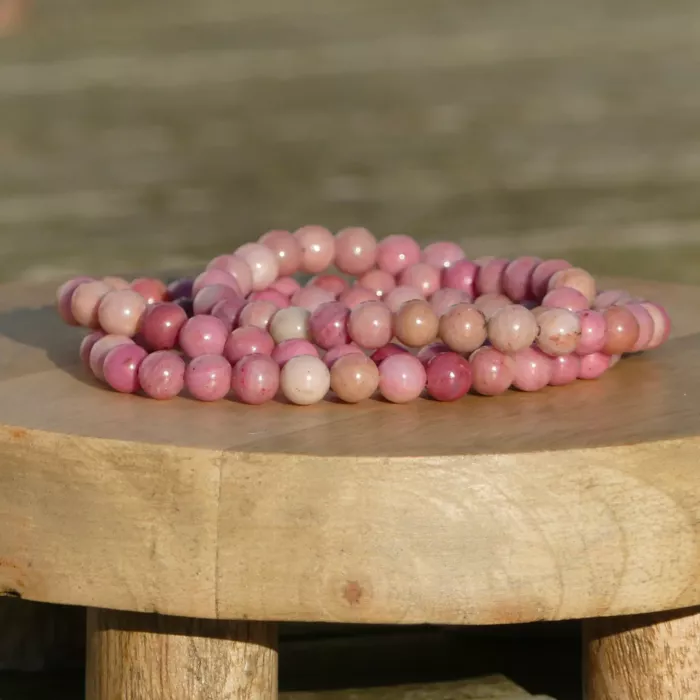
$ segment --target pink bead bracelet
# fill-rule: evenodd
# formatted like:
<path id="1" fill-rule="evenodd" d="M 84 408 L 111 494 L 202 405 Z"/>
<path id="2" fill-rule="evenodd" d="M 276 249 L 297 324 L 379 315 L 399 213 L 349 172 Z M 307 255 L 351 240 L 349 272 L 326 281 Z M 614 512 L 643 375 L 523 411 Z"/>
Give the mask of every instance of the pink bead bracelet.
<path id="1" fill-rule="evenodd" d="M 591 274 L 562 260 L 484 258 L 469 261 L 461 247 L 451 242 L 432 243 L 423 249 L 409 236 L 393 235 L 378 242 L 366 228 L 346 228 L 335 235 L 321 226 L 304 226 L 293 233 L 276 229 L 228 254 L 215 257 L 198 276 L 166 284 L 157 279 L 75 278 L 57 290 L 58 311 L 65 323 L 93 330 L 81 343 L 80 356 L 93 375 L 116 391 L 169 400 L 184 391 L 201 401 L 222 400 L 232 392 L 241 403 L 262 404 L 281 394 L 290 402 L 301 405 L 318 403 L 331 391 L 344 402 L 355 403 L 379 394 L 392 403 L 406 403 L 425 393 L 439 401 L 455 401 L 470 391 L 491 397 L 515 388 L 525 392 L 599 377 L 624 355 L 657 348 L 670 336 L 670 319 L 662 306 L 614 289 L 599 292 Z M 299 272 L 314 275 L 303 287 L 293 276 Z"/>

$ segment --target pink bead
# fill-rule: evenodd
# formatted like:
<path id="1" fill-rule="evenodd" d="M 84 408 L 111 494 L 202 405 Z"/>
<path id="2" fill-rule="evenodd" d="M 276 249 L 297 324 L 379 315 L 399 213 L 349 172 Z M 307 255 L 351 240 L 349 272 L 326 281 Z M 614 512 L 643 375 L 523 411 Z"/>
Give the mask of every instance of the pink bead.
<path id="1" fill-rule="evenodd" d="M 551 356 L 557 356 L 570 354 L 574 352 L 580 344 L 581 336 L 581 322 L 577 314 L 565 309 L 554 308 L 549 309 L 538 315 L 539 332 L 537 338 L 537 344 L 540 350 Z"/>
<path id="2" fill-rule="evenodd" d="M 104 381 L 103 367 L 105 359 L 110 350 L 119 346 L 127 344 L 129 345 L 134 344 L 130 337 L 121 335 L 105 335 L 94 343 L 90 351 L 88 361 L 88 365 L 95 378 L 100 381 Z"/>
<path id="3" fill-rule="evenodd" d="M 470 362 L 472 369 L 472 389 L 479 394 L 490 396 L 502 394 L 509 389 L 515 377 L 515 362 L 511 357 L 491 347 L 483 346 L 470 355 Z"/>
<path id="4" fill-rule="evenodd" d="M 647 346 L 647 350 L 655 349 L 667 341 L 670 336 L 671 330 L 671 321 L 669 316 L 664 307 L 658 304 L 649 302 L 643 302 L 642 305 L 649 313 L 653 321 L 653 332 L 652 337 Z"/>
<path id="5" fill-rule="evenodd" d="M 273 351 L 275 347 L 274 341 L 269 333 L 254 326 L 248 326 L 246 327 L 238 328 L 229 334 L 224 347 L 223 354 L 226 359 L 233 365 L 246 356 L 255 354 L 270 355 Z"/>
<path id="6" fill-rule="evenodd" d="M 452 306 L 458 303 L 465 302 L 471 302 L 471 297 L 464 292 L 457 289 L 447 288 L 443 288 L 436 291 L 430 299 L 430 303 L 437 316 L 440 317 Z"/>
<path id="7" fill-rule="evenodd" d="M 297 405 L 312 405 L 323 400 L 330 388 L 330 371 L 322 361 L 317 357 L 309 355 L 304 355 L 291 358 L 280 371 L 280 388 L 282 393 L 287 400 Z"/>
<path id="8" fill-rule="evenodd" d="M 63 284 L 57 291 L 56 299 L 57 309 L 60 316 L 65 323 L 72 326 L 76 326 L 80 325 L 73 315 L 71 308 L 71 303 L 73 295 L 78 286 L 84 283 L 94 281 L 92 278 L 83 276 L 71 280 Z"/>
<path id="9" fill-rule="evenodd" d="M 331 388 L 339 399 L 347 403 L 356 403 L 369 398 L 376 392 L 379 382 L 379 371 L 376 365 L 363 354 L 352 354 L 338 359 L 331 369 Z"/>
<path id="10" fill-rule="evenodd" d="M 249 298 L 250 301 L 268 301 L 274 304 L 277 309 L 286 308 L 290 306 L 290 299 L 280 292 L 271 288 L 263 290 L 252 293 Z"/>
<path id="11" fill-rule="evenodd" d="M 279 275 L 286 276 L 295 274 L 299 270 L 302 260 L 302 251 L 301 246 L 296 238 L 289 231 L 283 230 L 271 230 L 266 233 L 260 238 L 259 242 L 272 250 L 276 256 L 278 265 Z"/>
<path id="12" fill-rule="evenodd" d="M 496 258 L 479 267 L 475 282 L 475 288 L 476 296 L 480 296 L 486 294 L 503 294 L 503 277 L 506 269 L 510 261 L 503 258 Z"/>
<path id="13" fill-rule="evenodd" d="M 280 370 L 278 365 L 269 355 L 257 354 L 244 356 L 235 366 L 232 373 L 232 389 L 238 400 L 246 404 L 259 405 L 274 399 L 279 389 L 280 381 Z"/>
<path id="14" fill-rule="evenodd" d="M 157 400 L 168 400 L 177 397 L 184 387 L 186 366 L 181 356 L 176 351 L 168 350 L 153 353 L 144 358 L 139 368 L 138 377 L 141 388 L 146 395 Z"/>
<path id="15" fill-rule="evenodd" d="M 195 358 L 188 364 L 185 374 L 185 386 L 192 397 L 198 400 L 208 402 L 217 401 L 224 398 L 229 392 L 231 388 L 232 369 L 230 363 L 222 355 L 202 355 Z"/>
<path id="16" fill-rule="evenodd" d="M 424 296 L 420 290 L 414 287 L 406 286 L 398 286 L 388 294 L 385 301 L 386 306 L 393 312 L 398 312 L 403 304 L 409 301 L 418 300 L 423 300 Z"/>
<path id="17" fill-rule="evenodd" d="M 411 237 L 404 235 L 392 235 L 383 239 L 379 244 L 377 250 L 377 267 L 394 276 L 396 276 L 405 269 L 420 262 L 421 252 L 419 245 Z"/>
<path id="18" fill-rule="evenodd" d="M 107 284 L 101 281 L 91 281 L 78 285 L 72 293 L 70 311 L 76 324 L 89 328 L 99 329 L 98 309 L 102 298 L 112 290 Z"/>
<path id="19" fill-rule="evenodd" d="M 563 386 L 572 383 L 577 379 L 580 372 L 581 360 L 579 356 L 575 354 L 561 355 L 551 358 L 552 374 L 549 383 L 552 386 Z"/>
<path id="20" fill-rule="evenodd" d="M 216 268 L 206 270 L 196 277 L 193 283 L 193 294 L 196 296 L 200 290 L 207 286 L 222 285 L 229 287 L 235 291 L 239 296 L 243 296 L 242 290 L 233 276 L 224 270 Z"/>
<path id="21" fill-rule="evenodd" d="M 571 267 L 570 263 L 561 259 L 551 259 L 542 262 L 537 265 L 532 272 L 530 283 L 532 295 L 534 299 L 541 301 L 547 292 L 550 279 L 555 273 Z"/>
<path id="22" fill-rule="evenodd" d="M 578 378 L 582 379 L 596 379 L 603 375 L 610 366 L 611 362 L 610 356 L 599 352 L 596 352 L 580 356 L 580 366 Z"/>
<path id="23" fill-rule="evenodd" d="M 473 304 L 484 316 L 487 321 L 498 311 L 505 307 L 512 306 L 512 302 L 507 296 L 500 294 L 485 294 L 476 298 Z"/>
<path id="24" fill-rule="evenodd" d="M 146 301 L 148 305 L 164 301 L 167 295 L 167 287 L 161 280 L 154 278 L 139 278 L 132 281 L 130 285 L 130 289 L 140 294 Z"/>
<path id="25" fill-rule="evenodd" d="M 402 353 L 390 356 L 384 359 L 379 366 L 379 390 L 385 399 L 393 403 L 406 403 L 418 398 L 426 386 L 426 373 L 425 369 L 418 359 L 409 353 Z"/>
<path id="26" fill-rule="evenodd" d="M 371 269 L 375 264 L 377 256 L 377 242 L 374 236 L 367 229 L 358 227 L 350 227 L 342 230 L 335 235 L 335 265 L 340 271 L 353 276 L 362 275 Z"/>
<path id="27" fill-rule="evenodd" d="M 132 337 L 137 333 L 146 310 L 146 300 L 141 294 L 129 289 L 112 291 L 103 297 L 98 308 L 98 320 L 101 327 L 108 334 L 124 335 Z"/>
<path id="28" fill-rule="evenodd" d="M 427 393 L 436 400 L 446 402 L 458 400 L 468 392 L 472 383 L 472 371 L 469 362 L 459 354 L 451 352 L 445 352 L 433 357 L 426 366 L 426 383 Z"/>
<path id="29" fill-rule="evenodd" d="M 147 351 L 135 344 L 122 344 L 111 349 L 105 356 L 102 367 L 103 376 L 106 383 L 114 390 L 121 393 L 132 394 L 138 392 L 140 388 L 138 373 L 142 363 L 148 355 Z"/>
<path id="30" fill-rule="evenodd" d="M 268 329 L 271 319 L 278 310 L 278 308 L 272 301 L 260 300 L 258 301 L 252 301 L 247 304 L 241 309 L 238 321 L 240 327 L 251 326 L 255 326 L 264 330 Z"/>
<path id="31" fill-rule="evenodd" d="M 185 297 L 190 298 L 193 294 L 193 286 L 194 280 L 190 278 L 181 278 L 170 283 L 167 288 L 166 300 L 173 301 Z"/>
<path id="32" fill-rule="evenodd" d="M 360 347 L 353 343 L 347 343 L 349 344 L 339 345 L 334 347 L 325 354 L 323 359 L 327 367 L 330 369 L 338 358 L 351 354 L 360 354 L 364 355 L 363 351 Z"/>
<path id="33" fill-rule="evenodd" d="M 401 272 L 398 279 L 399 285 L 419 289 L 425 298 L 430 298 L 440 287 L 440 279 L 441 275 L 440 270 L 426 263 L 417 263 L 410 266 Z"/>
<path id="34" fill-rule="evenodd" d="M 102 331 L 94 331 L 83 338 L 80 345 L 79 354 L 81 362 L 86 368 L 90 369 L 89 359 L 90 353 L 96 342 L 107 335 Z"/>
<path id="35" fill-rule="evenodd" d="M 311 274 L 318 274 L 330 266 L 333 262 L 335 255 L 335 240 L 331 232 L 326 227 L 310 225 L 301 228 L 294 232 L 294 236 L 301 246 L 302 254 L 301 271 Z"/>
<path id="36" fill-rule="evenodd" d="M 379 348 L 370 356 L 372 360 L 378 366 L 388 357 L 398 354 L 409 353 L 409 350 L 395 343 L 390 343 Z"/>
<path id="37" fill-rule="evenodd" d="M 566 309 L 570 311 L 582 311 L 591 308 L 585 296 L 575 289 L 563 287 L 548 292 L 542 300 L 542 306 L 550 308 L 559 308 Z"/>
<path id="38" fill-rule="evenodd" d="M 452 353 L 451 347 L 442 342 L 433 342 L 422 348 L 416 355 L 417 359 L 425 366 L 437 356 L 437 355 L 445 353 Z"/>
<path id="39" fill-rule="evenodd" d="M 632 299 L 630 294 L 623 290 L 606 290 L 597 294 L 592 305 L 594 309 L 602 311 L 614 305 L 627 302 Z"/>
<path id="40" fill-rule="evenodd" d="M 295 338 L 286 340 L 275 346 L 271 354 L 272 359 L 282 368 L 291 358 L 303 355 L 311 355 L 315 357 L 319 357 L 319 353 L 316 347 L 312 343 L 307 340 L 298 338 Z"/>
<path id="41" fill-rule="evenodd" d="M 396 282 L 394 277 L 387 272 L 379 269 L 374 269 L 367 272 L 358 279 L 357 284 L 362 287 L 374 293 L 379 300 L 385 300 L 386 296 L 396 287 Z"/>
<path id="42" fill-rule="evenodd" d="M 347 326 L 350 311 L 346 305 L 341 302 L 328 302 L 319 306 L 311 315 L 309 322 L 310 331 L 314 342 L 324 350 L 329 350 L 336 346 L 346 344 L 350 341 Z"/>
<path id="43" fill-rule="evenodd" d="M 296 292 L 291 298 L 291 305 L 301 307 L 306 309 L 312 313 L 322 304 L 335 301 L 335 296 L 331 293 L 319 287 L 304 287 Z"/>
<path id="44" fill-rule="evenodd" d="M 464 259 L 456 262 L 442 272 L 442 287 L 456 289 L 466 293 L 470 298 L 474 298 L 475 294 L 475 283 L 476 277 L 480 268 L 475 262 Z"/>
<path id="45" fill-rule="evenodd" d="M 130 283 L 123 278 L 114 276 L 107 276 L 102 278 L 102 281 L 109 285 L 113 290 L 122 290 L 130 288 Z"/>
<path id="46" fill-rule="evenodd" d="M 508 264 L 503 274 L 502 281 L 503 293 L 508 296 L 515 302 L 521 302 L 532 297 L 531 280 L 534 271 L 541 261 L 539 258 L 526 256 L 517 258 Z"/>
<path id="47" fill-rule="evenodd" d="M 186 322 L 188 317 L 185 311 L 178 305 L 172 302 L 164 302 L 149 306 L 143 318 L 140 331 L 146 347 L 152 350 L 165 350 L 174 348 L 177 344 L 180 331 Z"/>
<path id="48" fill-rule="evenodd" d="M 425 247 L 422 254 L 422 261 L 436 268 L 441 271 L 445 268 L 449 268 L 456 262 L 465 258 L 465 254 L 462 248 L 454 242 L 445 241 L 432 243 Z"/>
<path id="49" fill-rule="evenodd" d="M 635 317 L 639 326 L 639 333 L 637 341 L 630 352 L 640 352 L 646 349 L 653 338 L 654 332 L 654 321 L 648 309 L 640 303 L 630 303 L 626 305 L 628 309 Z"/>
<path id="50" fill-rule="evenodd" d="M 245 307 L 247 302 L 240 296 L 235 298 L 225 299 L 217 303 L 211 310 L 211 315 L 220 320 L 229 332 L 238 327 L 241 310 Z"/>
<path id="51" fill-rule="evenodd" d="M 515 353 L 513 357 L 515 365 L 514 372 L 513 386 L 522 391 L 531 392 L 540 390 L 547 386 L 550 382 L 552 377 L 552 361 L 550 357 L 539 350 L 535 348 L 526 348 Z"/>
<path id="52" fill-rule="evenodd" d="M 581 325 L 581 337 L 577 345 L 576 353 L 582 356 L 600 352 L 603 348 L 605 344 L 606 330 L 606 320 L 601 312 L 590 310 L 579 311 L 578 315 Z"/>
<path id="53" fill-rule="evenodd" d="M 308 282 L 307 286 L 311 286 L 320 288 L 332 294 L 334 298 L 340 297 L 349 287 L 348 282 L 340 276 L 332 274 L 322 274 L 314 277 Z"/>
<path id="54" fill-rule="evenodd" d="M 377 296 L 372 291 L 361 286 L 354 286 L 341 295 L 339 300 L 351 309 L 352 309 L 368 301 L 377 301 Z"/>
<path id="55" fill-rule="evenodd" d="M 538 325 L 533 314 L 528 310 L 519 305 L 510 305 L 500 309 L 489 319 L 487 327 L 489 340 L 495 349 L 508 353 L 515 353 L 531 346 L 538 334 Z"/>
<path id="56" fill-rule="evenodd" d="M 235 281 L 242 296 L 247 296 L 252 291 L 253 285 L 253 277 L 251 268 L 248 264 L 241 256 L 232 255 L 222 255 L 215 258 L 207 264 L 207 270 L 217 269 L 228 273 Z"/>
<path id="57" fill-rule="evenodd" d="M 391 311 L 384 303 L 377 301 L 369 301 L 352 309 L 349 316 L 347 326 L 349 335 L 353 342 L 365 349 L 377 349 L 389 343 L 393 335 L 392 316 Z"/>
<path id="58" fill-rule="evenodd" d="M 234 254 L 242 258 L 247 263 L 251 270 L 252 276 L 252 287 L 253 291 L 260 291 L 267 288 L 276 280 L 279 275 L 279 268 L 278 259 L 276 255 L 271 249 L 264 245 L 259 243 L 246 243 L 238 248 Z"/>
<path id="59" fill-rule="evenodd" d="M 292 295 L 302 288 L 298 281 L 291 277 L 280 277 L 272 284 L 270 288 L 280 292 L 282 294 L 288 298 L 292 298 Z"/>
<path id="60" fill-rule="evenodd" d="M 215 284 L 206 286 L 200 289 L 193 299 L 193 311 L 195 315 L 209 314 L 216 305 L 220 302 L 229 299 L 242 300 L 243 298 L 239 293 L 230 286 L 219 284 Z"/>
<path id="61" fill-rule="evenodd" d="M 193 358 L 203 355 L 216 354 L 222 354 L 228 335 L 227 329 L 220 320 L 211 316 L 201 316 L 190 317 L 183 326 L 179 335 L 179 346 L 188 357 Z"/>
<path id="62" fill-rule="evenodd" d="M 596 284 L 594 279 L 587 271 L 580 268 L 568 268 L 555 273 L 550 279 L 548 285 L 549 291 L 563 287 L 573 288 L 582 293 L 590 305 L 596 297 Z"/>

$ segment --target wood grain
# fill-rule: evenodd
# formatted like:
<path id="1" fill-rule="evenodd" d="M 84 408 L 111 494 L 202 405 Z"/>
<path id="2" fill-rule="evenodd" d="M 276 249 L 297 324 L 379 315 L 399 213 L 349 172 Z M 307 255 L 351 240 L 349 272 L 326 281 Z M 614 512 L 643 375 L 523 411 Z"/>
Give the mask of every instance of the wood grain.
<path id="1" fill-rule="evenodd" d="M 668 613 L 620 618 L 589 620 L 584 623 L 585 676 L 588 700 L 686 700 L 697 697 L 700 692 L 700 612 L 696 609 Z"/>
<path id="2" fill-rule="evenodd" d="M 470 396 L 450 407 L 425 400 L 401 407 L 372 401 L 357 407 L 326 402 L 308 409 L 275 404 L 256 409 L 227 402 L 205 407 L 182 399 L 165 404 L 111 394 L 91 383 L 73 363 L 77 333 L 58 324 L 33 322 L 45 311 L 9 310 L 0 315 L 2 396 L 0 423 L 0 590 L 37 600 L 203 618 L 354 622 L 481 624 L 628 614 L 690 606 L 700 603 L 698 556 L 700 489 L 697 405 L 700 400 L 698 290 L 657 284 L 646 291 L 671 305 L 677 336 L 662 350 L 626 360 L 600 381 L 529 395 L 514 393 L 492 400 Z"/>
<path id="3" fill-rule="evenodd" d="M 86 678 L 86 700 L 228 700 L 275 700 L 277 696 L 277 630 L 274 624 L 187 619 L 92 609 L 88 611 L 88 648 Z"/>

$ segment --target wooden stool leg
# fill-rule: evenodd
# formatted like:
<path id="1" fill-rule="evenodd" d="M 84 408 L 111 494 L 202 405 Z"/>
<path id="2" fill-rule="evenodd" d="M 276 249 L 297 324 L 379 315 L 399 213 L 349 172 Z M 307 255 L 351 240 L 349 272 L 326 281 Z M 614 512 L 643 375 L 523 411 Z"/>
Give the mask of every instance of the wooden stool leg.
<path id="1" fill-rule="evenodd" d="M 687 700 L 700 697 L 700 609 L 635 616 L 587 620 L 583 622 L 584 644 L 584 680 L 587 686 L 586 699 L 591 700 Z"/>
<path id="2" fill-rule="evenodd" d="M 275 624 L 203 620 L 101 610 L 88 610 L 86 698 L 90 700 L 273 700 L 277 697 L 277 630 Z"/>

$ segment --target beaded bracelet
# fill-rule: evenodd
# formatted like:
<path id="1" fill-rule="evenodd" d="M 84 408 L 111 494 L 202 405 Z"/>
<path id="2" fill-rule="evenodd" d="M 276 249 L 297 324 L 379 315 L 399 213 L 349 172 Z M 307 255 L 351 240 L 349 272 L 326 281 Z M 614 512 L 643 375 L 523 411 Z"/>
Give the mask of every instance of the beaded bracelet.
<path id="1" fill-rule="evenodd" d="M 215 257 L 195 279 L 179 279 L 168 285 L 158 279 L 75 278 L 57 290 L 58 311 L 66 323 L 94 330 L 80 344 L 80 358 L 96 378 L 120 393 L 141 393 L 156 399 L 172 399 L 185 389 L 190 396 L 206 402 L 225 398 L 231 391 L 241 403 L 262 404 L 281 394 L 292 403 L 306 405 L 321 401 L 331 389 L 344 402 L 355 403 L 379 393 L 389 402 L 406 403 L 424 393 L 439 401 L 455 401 L 470 391 L 492 397 L 513 387 L 526 392 L 599 377 L 625 354 L 657 348 L 670 337 L 670 319 L 662 306 L 616 290 L 598 292 L 592 275 L 561 260 L 482 258 L 469 261 L 461 247 L 451 242 L 432 243 L 423 249 L 409 236 L 391 235 L 380 242 L 365 228 L 346 228 L 335 235 L 321 226 L 304 226 L 293 233 L 276 229 L 228 254 Z M 299 272 L 315 275 L 303 288 L 293 276 Z M 324 271 L 333 265 L 340 273 L 357 278 L 352 284 L 342 275 Z"/>

